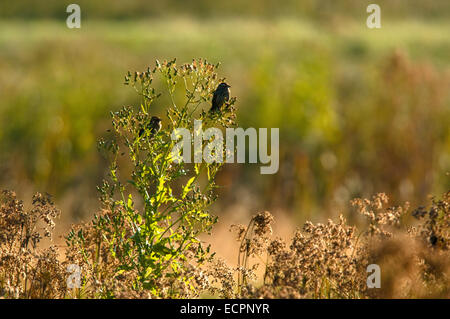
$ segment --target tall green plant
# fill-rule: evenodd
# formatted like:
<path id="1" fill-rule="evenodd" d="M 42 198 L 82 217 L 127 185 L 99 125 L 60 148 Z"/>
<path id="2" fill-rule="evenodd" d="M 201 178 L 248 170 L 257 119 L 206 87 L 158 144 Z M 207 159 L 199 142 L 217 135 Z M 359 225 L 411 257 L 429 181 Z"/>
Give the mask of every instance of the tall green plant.
<path id="1" fill-rule="evenodd" d="M 234 125 L 235 118 L 234 99 L 230 100 L 221 112 L 212 114 L 208 112 L 213 91 L 221 81 L 216 72 L 217 66 L 200 59 L 177 67 L 175 60 L 162 63 L 156 62 L 156 66 L 143 72 L 128 73 L 125 77 L 125 84 L 133 87 L 141 98 L 140 108 L 126 107 L 112 114 L 113 138 L 100 141 L 99 146 L 107 155 L 110 162 L 109 177 L 99 188 L 105 213 L 95 217 L 93 224 L 98 233 L 99 247 L 105 243 L 116 262 L 115 275 L 134 273 L 133 290 L 149 290 L 154 296 L 162 296 L 159 280 L 169 277 L 180 280 L 193 289 L 192 278 L 186 275 L 188 265 L 203 263 L 210 255 L 209 246 L 205 247 L 197 236 L 210 231 L 217 218 L 207 210 L 216 198 L 214 190 L 217 186 L 215 182 L 216 175 L 223 164 L 206 162 L 189 164 L 175 161 L 172 151 L 177 142 L 170 137 L 176 128 L 186 128 L 193 134 L 194 120 L 202 120 L 203 129 L 210 127 L 224 128 Z M 157 99 L 171 101 L 166 111 L 166 118 L 162 120 L 162 128 L 158 131 L 148 126 L 154 113 L 154 106 Z M 83 246 L 83 230 L 68 235 L 68 244 Z M 131 174 L 124 169 L 131 164 Z M 163 87 L 164 91 L 158 91 L 155 87 Z M 209 141 L 202 141 L 202 147 Z M 177 296 L 176 290 L 170 296 Z"/>

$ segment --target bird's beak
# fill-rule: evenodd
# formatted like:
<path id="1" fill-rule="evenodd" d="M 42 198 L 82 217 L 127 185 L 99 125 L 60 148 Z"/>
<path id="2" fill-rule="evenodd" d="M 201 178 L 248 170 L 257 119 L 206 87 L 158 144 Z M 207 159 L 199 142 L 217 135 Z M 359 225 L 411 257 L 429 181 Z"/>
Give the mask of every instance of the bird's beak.
<path id="1" fill-rule="evenodd" d="M 232 86 L 228 85 L 226 86 L 229 88 Z"/>

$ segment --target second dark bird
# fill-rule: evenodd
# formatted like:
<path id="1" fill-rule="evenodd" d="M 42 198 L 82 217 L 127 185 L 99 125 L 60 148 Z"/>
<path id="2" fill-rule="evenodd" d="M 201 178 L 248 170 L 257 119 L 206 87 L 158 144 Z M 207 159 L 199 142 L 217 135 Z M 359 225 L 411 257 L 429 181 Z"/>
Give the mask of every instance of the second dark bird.
<path id="1" fill-rule="evenodd" d="M 221 82 L 216 89 L 213 94 L 212 103 L 212 108 L 211 106 L 210 112 L 215 112 L 220 111 L 220 110 L 224 103 L 228 101 L 230 96 L 230 89 L 229 89 L 231 86 L 224 82 Z"/>
<path id="2" fill-rule="evenodd" d="M 150 135 L 150 136 L 154 136 L 162 127 L 161 119 L 160 118 L 156 116 L 152 116 L 150 120 L 150 121 L 146 127 L 147 128 L 141 128 L 139 132 L 139 137 L 140 137 L 147 131 L 149 131 Z"/>

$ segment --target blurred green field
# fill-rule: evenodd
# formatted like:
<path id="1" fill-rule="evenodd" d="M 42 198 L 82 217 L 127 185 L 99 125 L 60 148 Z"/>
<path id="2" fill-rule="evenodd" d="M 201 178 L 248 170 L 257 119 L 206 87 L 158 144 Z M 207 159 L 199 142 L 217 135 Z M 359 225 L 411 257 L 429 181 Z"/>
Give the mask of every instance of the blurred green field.
<path id="1" fill-rule="evenodd" d="M 106 6 L 104 1 L 94 0 L 80 0 L 76 2 L 83 10 L 83 15 L 89 19 L 135 19 L 178 16 L 182 15 L 200 18 L 213 18 L 220 19 L 231 16 L 252 17 L 267 19 L 275 19 L 280 16 L 286 16 L 298 18 L 305 18 L 325 21 L 336 18 L 360 18 L 366 16 L 366 7 L 374 1 L 368 0 L 355 1 L 351 0 L 285 0 L 281 3 L 277 0 L 248 0 L 244 2 L 240 0 L 232 0 L 215 2 L 206 0 L 183 1 L 175 0 L 109 0 Z M 446 0 L 425 1 L 421 0 L 379 0 L 375 2 L 383 8 L 383 17 L 401 19 L 407 17 L 412 19 L 447 20 L 450 14 L 450 3 Z M 65 9 L 71 2 L 58 0 L 48 0 L 36 6 L 35 0 L 21 0 L 0 3 L 0 18 L 40 19 L 44 18 L 65 19 L 67 15 Z"/>
<path id="2" fill-rule="evenodd" d="M 342 207 L 352 198 L 382 191 L 391 195 L 396 202 L 407 200 L 419 205 L 431 193 L 439 193 L 450 186 L 450 179 L 444 174 L 450 170 L 450 37 L 450 20 L 383 19 L 381 30 L 368 30 L 363 21 L 349 19 L 328 21 L 287 18 L 262 19 L 229 17 L 221 19 L 171 18 L 140 21 L 120 20 L 85 20 L 81 29 L 68 29 L 63 20 L 2 20 L 0 26 L 0 187 L 18 190 L 18 194 L 37 190 L 50 192 L 77 217 L 92 213 L 96 198 L 95 188 L 105 174 L 105 164 L 96 149 L 96 141 L 109 126 L 109 112 L 125 105 L 137 105 L 137 99 L 133 90 L 122 84 L 125 72 L 143 69 L 157 60 L 176 58 L 181 63 L 199 57 L 222 63 L 221 72 L 232 85 L 232 94 L 238 98 L 238 123 L 243 127 L 280 127 L 280 172 L 273 176 L 260 176 L 258 165 L 232 165 L 221 174 L 222 195 L 217 207 L 218 211 L 229 203 L 241 203 L 252 213 L 257 209 L 280 208 L 307 219 L 332 207 Z M 164 115 L 164 105 L 157 105 L 157 114 Z"/>

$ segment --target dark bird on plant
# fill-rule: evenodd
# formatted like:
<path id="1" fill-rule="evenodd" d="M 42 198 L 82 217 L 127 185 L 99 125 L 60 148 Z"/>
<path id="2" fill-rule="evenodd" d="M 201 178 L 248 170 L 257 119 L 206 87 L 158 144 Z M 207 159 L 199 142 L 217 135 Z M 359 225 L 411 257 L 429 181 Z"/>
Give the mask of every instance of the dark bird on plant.
<path id="1" fill-rule="evenodd" d="M 212 106 L 210 110 L 210 112 L 215 112 L 220 110 L 224 103 L 228 101 L 230 96 L 230 89 L 229 89 L 231 86 L 224 82 L 221 82 L 216 89 L 213 94 L 212 102 Z"/>
<path id="2" fill-rule="evenodd" d="M 147 130 L 150 134 L 150 137 L 154 136 L 155 134 L 159 132 L 162 127 L 161 119 L 160 118 L 156 116 L 152 116 L 150 120 L 150 121 L 146 127 L 147 128 L 141 128 L 139 132 L 139 137 L 141 137 Z"/>

